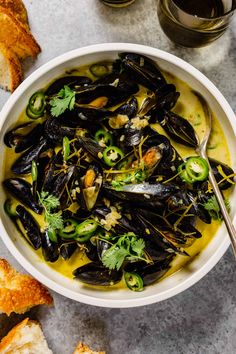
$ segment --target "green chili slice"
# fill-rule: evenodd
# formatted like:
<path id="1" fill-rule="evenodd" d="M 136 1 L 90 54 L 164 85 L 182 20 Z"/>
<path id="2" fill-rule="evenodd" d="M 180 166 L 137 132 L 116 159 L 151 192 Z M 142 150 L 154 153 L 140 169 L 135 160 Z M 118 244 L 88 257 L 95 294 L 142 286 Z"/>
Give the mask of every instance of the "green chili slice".
<path id="1" fill-rule="evenodd" d="M 26 113 L 30 119 L 36 119 L 42 116 L 43 116 L 46 103 L 45 98 L 45 96 L 43 92 L 36 92 L 30 97 L 28 105 L 26 109 Z"/>
<path id="2" fill-rule="evenodd" d="M 103 64 L 95 64 L 91 65 L 89 69 L 92 74 L 97 77 L 102 77 L 110 73 L 109 67 L 107 65 Z"/>
<path id="3" fill-rule="evenodd" d="M 204 158 L 196 156 L 197 157 L 191 157 L 187 160 L 185 168 L 188 175 L 194 181 L 203 181 L 207 179 L 209 174 L 209 167 L 207 162 Z"/>
<path id="4" fill-rule="evenodd" d="M 194 182 L 194 178 L 193 180 L 188 174 L 185 167 L 186 167 L 186 163 L 181 164 L 178 168 L 178 172 L 180 177 L 183 182 L 191 184 Z"/>
<path id="5" fill-rule="evenodd" d="M 108 132 L 102 129 L 99 129 L 95 134 L 95 139 L 98 143 L 102 143 L 106 145 L 107 146 L 111 146 L 113 143 L 113 139 L 112 135 Z"/>
<path id="6" fill-rule="evenodd" d="M 66 136 L 64 136 L 63 139 L 63 161 L 67 161 L 70 155 L 70 141 L 68 137 Z"/>
<path id="7" fill-rule="evenodd" d="M 36 182 L 37 180 L 38 174 L 38 170 L 36 162 L 34 160 L 32 161 L 31 170 L 32 182 Z"/>
<path id="8" fill-rule="evenodd" d="M 77 234 L 76 229 L 77 225 L 78 227 L 78 222 L 76 220 L 72 219 L 68 219 L 64 221 L 64 228 L 58 231 L 60 237 L 62 237 L 64 239 L 70 239 L 75 238 Z"/>
<path id="9" fill-rule="evenodd" d="M 88 241 L 93 234 L 96 230 L 98 226 L 98 224 L 95 220 L 91 219 L 88 219 L 77 225 L 76 230 L 76 238 L 75 236 L 76 241 L 80 242 L 81 243 Z"/>
<path id="10" fill-rule="evenodd" d="M 125 272 L 124 274 L 124 278 L 127 286 L 130 290 L 135 291 L 142 291 L 143 289 L 143 278 L 142 280 L 141 276 L 134 272 Z"/>
<path id="11" fill-rule="evenodd" d="M 106 148 L 103 153 L 103 159 L 105 163 L 109 166 L 111 166 L 115 165 L 118 161 L 124 157 L 124 154 L 122 150 L 115 146 L 110 146 Z"/>
<path id="12" fill-rule="evenodd" d="M 55 230 L 48 230 L 47 233 L 49 238 L 52 242 L 57 243 L 58 241 L 57 234 Z"/>
<path id="13" fill-rule="evenodd" d="M 12 218 L 16 217 L 17 216 L 15 208 L 13 208 L 13 201 L 11 199 L 7 199 L 4 204 L 4 210 L 9 217 Z"/>

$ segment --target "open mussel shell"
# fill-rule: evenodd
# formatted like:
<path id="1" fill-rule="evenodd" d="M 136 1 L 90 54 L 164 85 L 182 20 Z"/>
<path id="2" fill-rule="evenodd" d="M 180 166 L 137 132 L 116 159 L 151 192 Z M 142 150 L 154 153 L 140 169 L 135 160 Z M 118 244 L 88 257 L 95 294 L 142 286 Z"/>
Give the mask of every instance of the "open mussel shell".
<path id="1" fill-rule="evenodd" d="M 132 53 L 122 53 L 119 55 L 122 61 L 122 66 L 124 71 L 131 75 L 132 79 L 138 83 L 153 91 L 155 91 L 166 83 L 165 79 L 155 62 L 143 55 Z"/>
<path id="2" fill-rule="evenodd" d="M 168 271 L 170 267 L 169 265 L 172 260 L 174 256 L 173 255 L 169 255 L 166 259 L 158 261 L 154 261 L 153 263 L 147 264 L 144 262 L 139 262 L 129 263 L 125 266 L 124 270 L 127 272 L 134 272 L 141 276 L 142 277 L 144 286 L 150 285 L 151 284 L 155 282 L 159 279 Z"/>
<path id="3" fill-rule="evenodd" d="M 39 141 L 43 128 L 44 127 L 40 124 L 30 123 L 26 123 L 15 127 L 6 133 L 4 137 L 4 142 L 8 148 L 15 148 L 15 152 L 18 153 L 22 152 L 27 149 L 34 145 Z"/>
<path id="4" fill-rule="evenodd" d="M 198 145 L 198 138 L 194 129 L 187 119 L 184 118 L 173 112 L 164 110 L 159 110 L 157 115 L 156 113 L 156 116 L 157 120 L 163 128 L 168 135 L 175 141 L 184 145 L 196 148 Z"/>
<path id="5" fill-rule="evenodd" d="M 76 87 L 77 86 L 82 86 L 91 84 L 92 80 L 89 78 L 85 76 L 82 76 L 72 75 L 70 76 L 65 76 L 58 79 L 53 82 L 47 89 L 45 93 L 47 96 L 51 96 L 59 93 L 59 92 L 65 85 L 70 87 L 72 89 Z"/>
<path id="6" fill-rule="evenodd" d="M 91 155 L 93 159 L 99 163 L 103 163 L 102 159 L 105 148 L 100 146 L 96 141 L 88 137 L 84 137 L 79 137 L 78 140 L 80 144 L 83 148 L 86 151 Z"/>
<path id="7" fill-rule="evenodd" d="M 6 179 L 3 183 L 4 187 L 18 200 L 35 212 L 39 214 L 42 213 L 42 208 L 39 204 L 34 198 L 31 190 L 32 188 L 31 184 L 28 182 L 20 178 L 8 178 L 10 179 Z"/>
<path id="8" fill-rule="evenodd" d="M 104 185 L 104 190 L 109 197 L 114 197 L 121 200 L 127 201 L 131 200 L 133 202 L 137 201 L 138 202 L 142 201 L 145 202 L 151 202 L 157 200 L 164 200 L 171 196 L 171 195 L 179 190 L 178 186 L 171 184 L 153 183 L 153 184 L 146 182 L 136 184 L 131 184 L 119 187 L 120 188 L 113 188 L 107 185 Z"/>
<path id="9" fill-rule="evenodd" d="M 46 230 L 46 232 L 42 234 L 42 253 L 45 260 L 45 261 L 53 263 L 54 262 L 59 258 L 59 252 L 57 243 L 51 241 L 48 232 L 48 230 Z"/>
<path id="10" fill-rule="evenodd" d="M 81 188 L 81 192 L 79 197 L 81 197 L 80 202 L 82 202 L 84 209 L 85 207 L 88 211 L 92 210 L 95 205 L 98 198 L 99 193 L 101 189 L 103 180 L 103 173 L 102 168 L 97 164 L 93 163 L 91 164 L 90 164 L 81 180 L 80 186 Z"/>
<path id="11" fill-rule="evenodd" d="M 82 282 L 86 284 L 102 286 L 109 286 L 113 285 L 117 283 L 121 280 L 122 276 L 122 271 L 110 270 L 104 267 L 101 263 L 95 262 L 91 262 L 74 270 L 73 274 L 75 278 Z"/>
<path id="12" fill-rule="evenodd" d="M 26 151 L 14 162 L 11 169 L 16 174 L 27 174 L 31 172 L 32 163 L 33 161 L 37 162 L 37 160 L 40 154 L 46 150 L 47 150 L 48 146 L 48 140 L 46 139 L 42 136 L 37 144 Z"/>
<path id="13" fill-rule="evenodd" d="M 97 262 L 99 262 L 99 258 L 98 254 L 97 245 L 95 245 L 89 241 L 89 242 L 86 243 L 85 247 L 85 251 L 86 255 L 90 261 Z"/>
<path id="14" fill-rule="evenodd" d="M 158 115 L 158 109 L 162 108 L 163 109 L 168 110 L 168 111 L 174 107 L 180 95 L 180 93 L 176 91 L 176 89 L 175 85 L 171 84 L 166 84 L 161 87 L 155 92 L 156 98 L 156 107 L 155 109 Z"/>
<path id="15" fill-rule="evenodd" d="M 50 193 L 52 194 L 59 199 L 61 198 L 64 192 L 68 186 L 73 177 L 77 170 L 76 166 L 70 165 L 72 166 L 69 166 L 66 172 L 66 173 L 63 171 L 58 174 L 54 179 L 52 189 L 51 187 Z"/>
<path id="16" fill-rule="evenodd" d="M 40 248 L 42 244 L 42 235 L 40 231 L 39 226 L 35 219 L 33 217 L 23 206 L 19 205 L 16 208 L 16 212 L 18 219 L 22 225 L 24 230 L 24 231 L 21 232 L 26 239 L 31 245 L 36 250 Z M 21 226 L 20 229 L 22 230 Z"/>

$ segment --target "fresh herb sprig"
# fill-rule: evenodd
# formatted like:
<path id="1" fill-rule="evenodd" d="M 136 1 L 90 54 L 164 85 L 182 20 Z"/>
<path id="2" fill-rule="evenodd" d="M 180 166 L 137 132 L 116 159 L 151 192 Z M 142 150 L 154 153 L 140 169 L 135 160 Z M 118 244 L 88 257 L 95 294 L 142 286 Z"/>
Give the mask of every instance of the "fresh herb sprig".
<path id="1" fill-rule="evenodd" d="M 123 264 L 125 260 L 133 261 L 136 260 L 143 260 L 149 263 L 149 261 L 145 256 L 144 252 L 145 244 L 144 240 L 142 238 L 138 238 L 134 233 L 130 232 L 120 236 L 116 242 L 107 250 L 103 253 L 102 260 L 103 265 L 111 270 L 115 269 L 119 270 Z"/>
<path id="2" fill-rule="evenodd" d="M 58 94 L 49 101 L 49 103 L 51 106 L 51 112 L 52 116 L 57 117 L 63 113 L 68 109 L 73 110 L 75 103 L 75 91 L 71 90 L 69 86 L 65 85 L 64 88 L 61 89 Z"/>
<path id="3" fill-rule="evenodd" d="M 222 220 L 222 216 L 221 212 L 220 207 L 217 200 L 215 195 L 214 195 L 208 199 L 206 203 L 203 205 L 205 209 L 206 209 L 213 220 Z M 226 198 L 225 200 L 225 204 L 228 211 L 229 213 L 230 209 L 230 205 L 228 200 Z"/>
<path id="4" fill-rule="evenodd" d="M 52 231 L 63 228 L 63 220 L 62 216 L 60 212 L 53 212 L 53 210 L 57 208 L 60 204 L 59 199 L 56 197 L 48 193 L 49 192 L 42 191 L 41 194 L 38 193 L 39 200 L 44 209 L 44 215 L 48 230 L 52 232 Z"/>

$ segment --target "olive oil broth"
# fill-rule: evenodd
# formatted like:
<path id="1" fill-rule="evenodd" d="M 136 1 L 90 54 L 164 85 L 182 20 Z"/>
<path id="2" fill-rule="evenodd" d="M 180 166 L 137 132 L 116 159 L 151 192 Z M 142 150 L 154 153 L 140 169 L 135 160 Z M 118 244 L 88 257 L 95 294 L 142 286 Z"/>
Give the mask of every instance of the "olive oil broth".
<path id="1" fill-rule="evenodd" d="M 192 92 L 190 87 L 185 83 L 171 74 L 163 72 L 167 82 L 174 84 L 181 95 L 173 111 L 188 119 L 195 129 L 200 139 L 203 135 L 205 130 L 205 123 L 204 112 L 201 103 Z M 202 238 L 196 240 L 193 245 L 185 249 L 188 253 L 190 257 L 177 255 L 171 264 L 171 267 L 164 277 L 169 276 L 187 265 L 204 249 L 214 236 L 220 226 L 220 222 L 213 220 L 211 224 L 206 224 L 198 219 L 196 227 L 202 234 Z M 216 159 L 230 165 L 230 156 L 225 135 L 217 118 L 213 115 L 212 131 L 208 147 L 208 156 Z M 73 270 L 89 262 L 90 262 L 85 253 L 82 246 L 81 250 L 76 250 L 69 260 L 65 260 L 61 257 L 54 263 L 47 262 L 48 266 L 68 278 L 73 279 Z M 11 170 L 11 166 L 19 155 L 15 153 L 13 149 L 6 148 L 4 159 L 4 178 L 9 178 L 14 175 Z M 171 140 L 171 143 L 182 157 L 195 156 L 196 152 L 192 148 L 186 147 Z M 73 74 L 83 75 L 95 79 L 89 70 L 89 66 L 86 66 L 69 72 Z M 123 280 L 115 285 L 107 287 L 95 287 L 104 290 L 114 290 L 125 288 Z M 141 107 L 146 90 L 141 86 L 139 92 L 135 95 Z M 24 110 L 15 124 L 20 124 L 32 121 L 27 116 Z M 36 214 L 30 210 L 42 229 L 45 225 L 43 216 Z M 166 134 L 159 124 L 153 125 L 157 131 L 166 136 Z M 45 262 L 43 258 L 41 250 L 36 251 L 40 261 Z M 31 174 L 23 177 L 31 183 Z M 11 196 L 15 203 L 19 203 L 18 202 Z M 95 286 L 83 285 L 92 288 Z M 21 237 L 16 231 L 17 237 Z M 227 191 L 226 196 L 230 193 Z"/>

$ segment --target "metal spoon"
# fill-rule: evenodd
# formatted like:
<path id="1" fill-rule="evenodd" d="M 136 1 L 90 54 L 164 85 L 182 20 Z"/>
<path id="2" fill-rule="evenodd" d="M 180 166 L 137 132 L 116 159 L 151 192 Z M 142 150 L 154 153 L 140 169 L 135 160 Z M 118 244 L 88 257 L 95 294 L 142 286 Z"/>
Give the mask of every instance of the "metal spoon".
<path id="1" fill-rule="evenodd" d="M 212 115 L 208 105 L 202 95 L 195 91 L 193 92 L 197 97 L 201 103 L 205 112 L 206 122 L 206 129 L 203 137 L 196 148 L 196 152 L 208 162 L 209 168 L 209 179 L 216 197 L 219 204 L 224 221 L 230 237 L 231 243 L 235 257 L 236 259 L 236 230 L 232 222 L 228 212 L 225 205 L 224 199 L 220 190 L 217 183 L 210 165 L 207 154 L 206 150 L 208 141 L 210 136 L 212 125 Z"/>

